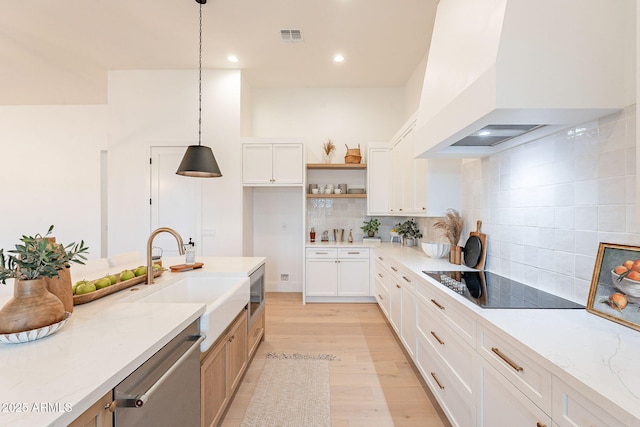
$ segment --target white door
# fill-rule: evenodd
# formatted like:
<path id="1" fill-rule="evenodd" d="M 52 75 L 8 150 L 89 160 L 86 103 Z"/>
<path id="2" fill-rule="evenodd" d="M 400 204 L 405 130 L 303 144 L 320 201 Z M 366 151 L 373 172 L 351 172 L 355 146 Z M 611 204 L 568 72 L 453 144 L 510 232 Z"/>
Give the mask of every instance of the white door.
<path id="1" fill-rule="evenodd" d="M 271 184 L 273 179 L 272 162 L 273 152 L 273 144 L 243 144 L 243 184 Z"/>
<path id="2" fill-rule="evenodd" d="M 306 296 L 336 296 L 338 288 L 337 279 L 338 281 L 338 267 L 335 259 L 307 259 L 306 264 Z"/>
<path id="3" fill-rule="evenodd" d="M 339 277 L 338 282 L 339 284 L 338 295 L 343 296 L 370 296 L 369 269 L 369 259 L 341 259 L 339 262 Z"/>
<path id="4" fill-rule="evenodd" d="M 199 247 L 201 232 L 201 178 L 195 178 L 176 175 L 176 171 L 186 150 L 186 147 L 157 147 L 151 146 L 151 153 L 150 201 L 151 221 L 151 232 L 160 227 L 169 227 L 177 231 L 182 237 L 186 244 L 191 237 L 196 244 L 196 253 L 201 254 Z M 179 255 L 176 239 L 168 233 L 161 233 L 154 239 L 153 246 L 161 248 L 164 256 L 172 256 Z"/>

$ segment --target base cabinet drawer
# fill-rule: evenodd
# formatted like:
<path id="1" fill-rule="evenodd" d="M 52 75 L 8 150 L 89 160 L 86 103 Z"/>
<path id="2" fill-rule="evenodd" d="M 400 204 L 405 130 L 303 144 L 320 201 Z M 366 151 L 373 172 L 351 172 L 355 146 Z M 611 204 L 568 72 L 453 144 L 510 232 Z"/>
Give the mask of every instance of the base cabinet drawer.
<path id="1" fill-rule="evenodd" d="M 484 361 L 480 361 L 480 397 L 478 405 L 478 427 L 512 426 L 552 427 L 551 417 L 533 403 L 491 365 Z"/>
<path id="2" fill-rule="evenodd" d="M 376 291 L 375 297 L 380 307 L 387 318 L 389 318 L 389 295 L 387 290 L 381 282 L 380 280 L 376 279 L 375 282 L 375 293 Z"/>
<path id="3" fill-rule="evenodd" d="M 551 413 L 551 373 L 525 354 L 526 349 L 520 346 L 515 340 L 507 338 L 483 325 L 478 325 L 478 342 L 477 349 L 481 356 L 499 372 L 516 386 L 520 391 L 545 412 Z"/>
<path id="4" fill-rule="evenodd" d="M 558 378 L 554 376 L 553 381 L 553 419 L 555 424 L 559 427 L 622 427 L 634 425 L 640 425 L 639 421 L 630 419 L 623 422 L 617 419 L 606 410 L 593 401 L 589 399 L 567 384 Z"/>
<path id="5" fill-rule="evenodd" d="M 457 381 L 470 399 L 472 399 L 474 394 L 474 371 L 473 362 L 475 355 L 475 350 L 470 346 L 446 324 L 434 317 L 422 301 L 417 303 L 417 320 L 418 340 L 424 340 L 450 369 L 453 375 L 453 379 Z"/>
<path id="6" fill-rule="evenodd" d="M 416 364 L 420 372 L 449 420 L 454 427 L 466 427 L 475 425 L 475 404 L 473 400 L 469 398 L 467 392 L 459 386 L 457 380 L 453 379 L 451 373 L 447 367 L 442 364 L 437 355 L 433 354 L 428 343 L 421 339 L 417 339 Z M 494 426 L 506 426 L 509 424 L 496 424 Z"/>

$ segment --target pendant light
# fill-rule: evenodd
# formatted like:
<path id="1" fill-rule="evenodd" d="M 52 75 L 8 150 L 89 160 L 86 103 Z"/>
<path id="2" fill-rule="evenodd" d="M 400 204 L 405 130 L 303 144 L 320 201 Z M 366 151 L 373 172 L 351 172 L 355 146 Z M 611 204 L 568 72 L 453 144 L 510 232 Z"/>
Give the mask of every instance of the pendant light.
<path id="1" fill-rule="evenodd" d="M 194 0 L 200 5 L 199 38 L 199 87 L 198 110 L 198 145 L 192 145 L 188 146 L 187 150 L 180 164 L 176 174 L 191 177 L 220 177 L 222 176 L 216 160 L 210 147 L 201 145 L 202 109 L 202 6 L 208 0 Z"/>

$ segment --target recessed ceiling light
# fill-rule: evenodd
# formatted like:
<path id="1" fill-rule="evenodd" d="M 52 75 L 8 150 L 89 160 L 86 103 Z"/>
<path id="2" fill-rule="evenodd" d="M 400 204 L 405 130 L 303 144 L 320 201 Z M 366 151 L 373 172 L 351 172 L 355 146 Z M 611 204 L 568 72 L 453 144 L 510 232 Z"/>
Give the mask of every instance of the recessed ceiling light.
<path id="1" fill-rule="evenodd" d="M 229 55 L 227 58 L 228 61 L 233 63 L 237 63 L 238 61 L 238 60 L 237 56 L 233 55 Z"/>
<path id="2" fill-rule="evenodd" d="M 333 57 L 333 61 L 339 63 L 344 61 L 345 59 L 343 55 L 339 54 L 338 54 Z"/>

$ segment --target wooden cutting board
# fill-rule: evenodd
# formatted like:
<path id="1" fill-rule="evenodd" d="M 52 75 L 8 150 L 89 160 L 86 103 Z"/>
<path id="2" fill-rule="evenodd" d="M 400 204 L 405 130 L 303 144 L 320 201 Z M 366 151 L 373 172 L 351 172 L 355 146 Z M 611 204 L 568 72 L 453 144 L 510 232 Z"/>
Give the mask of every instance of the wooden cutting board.
<path id="1" fill-rule="evenodd" d="M 483 270 L 485 266 L 486 256 L 487 239 L 486 234 L 482 233 L 480 230 L 482 223 L 479 219 L 476 224 L 477 224 L 476 231 L 470 232 L 470 236 L 476 236 L 480 239 L 481 245 L 481 252 L 480 257 L 478 263 L 475 267 L 476 269 Z"/>

